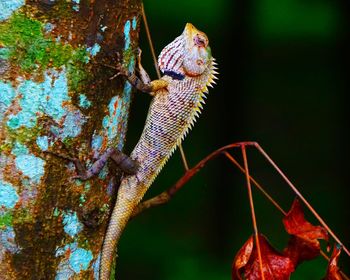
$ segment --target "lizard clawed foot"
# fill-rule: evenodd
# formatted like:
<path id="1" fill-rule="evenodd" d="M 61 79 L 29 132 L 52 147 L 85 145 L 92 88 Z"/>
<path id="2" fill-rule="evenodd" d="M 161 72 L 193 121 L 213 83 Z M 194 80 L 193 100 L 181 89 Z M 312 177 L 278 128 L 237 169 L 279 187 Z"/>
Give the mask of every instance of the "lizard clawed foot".
<path id="1" fill-rule="evenodd" d="M 112 80 L 119 76 L 123 76 L 127 78 L 133 73 L 129 73 L 131 72 L 123 65 L 122 60 L 119 53 L 117 53 L 117 60 L 118 62 L 113 66 L 108 64 L 100 63 L 98 63 L 106 67 L 116 70 L 117 72 L 116 74 L 109 78 L 109 80 Z M 141 56 L 142 50 L 138 47 L 132 51 L 135 53 L 137 57 L 138 70 L 141 72 L 141 75 L 146 75 L 142 73 L 146 71 L 141 67 Z M 149 77 L 146 81 L 150 81 Z"/>
<path id="2" fill-rule="evenodd" d="M 114 66 L 108 64 L 100 63 L 98 64 L 100 64 L 108 68 L 109 68 L 113 69 L 117 71 L 117 73 L 109 78 L 109 80 L 112 80 L 118 77 L 119 76 L 126 76 L 128 75 L 128 71 L 123 67 L 121 63 L 118 63 Z"/>
<path id="3" fill-rule="evenodd" d="M 118 76 L 122 76 L 127 77 L 128 75 L 128 71 L 122 64 L 118 62 L 115 66 L 110 65 L 101 63 L 101 65 L 102 65 L 109 68 L 113 69 L 117 71 L 117 73 L 109 78 L 109 80 L 112 80 L 118 77 Z"/>
<path id="4" fill-rule="evenodd" d="M 75 167 L 77 173 L 78 174 L 73 176 L 70 178 L 74 180 L 78 179 L 83 180 L 87 180 L 88 178 L 88 173 L 85 168 L 81 161 L 77 158 L 69 156 L 71 155 L 66 155 L 64 154 L 51 151 L 44 151 L 44 153 L 50 154 L 55 156 L 66 160 L 73 163 Z"/>
<path id="5" fill-rule="evenodd" d="M 118 65 L 114 68 L 119 70 L 118 71 L 115 75 L 114 75 L 109 78 L 109 80 L 112 80 L 118 77 L 118 76 L 122 76 L 127 77 L 128 75 L 128 71 L 120 64 L 116 64 Z"/>
<path id="6" fill-rule="evenodd" d="M 84 181 L 88 179 L 88 178 L 85 177 L 87 176 L 76 175 L 75 176 L 71 176 L 71 179 L 74 180 L 80 180 Z"/>

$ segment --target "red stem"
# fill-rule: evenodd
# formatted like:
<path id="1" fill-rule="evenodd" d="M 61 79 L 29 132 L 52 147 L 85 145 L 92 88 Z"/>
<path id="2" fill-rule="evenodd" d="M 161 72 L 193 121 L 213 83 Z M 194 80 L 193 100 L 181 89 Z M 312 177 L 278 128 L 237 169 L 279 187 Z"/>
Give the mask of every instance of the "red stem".
<path id="1" fill-rule="evenodd" d="M 259 238 L 259 234 L 256 219 L 255 213 L 254 206 L 252 191 L 250 182 L 250 178 L 248 164 L 246 152 L 245 145 L 242 145 L 241 148 L 244 162 L 244 166 L 246 178 L 246 182 L 248 191 L 250 207 L 254 231 L 255 238 L 257 249 L 259 261 L 260 270 L 262 278 L 262 280 L 265 280 L 265 275 L 264 277 L 262 258 L 261 252 Z"/>

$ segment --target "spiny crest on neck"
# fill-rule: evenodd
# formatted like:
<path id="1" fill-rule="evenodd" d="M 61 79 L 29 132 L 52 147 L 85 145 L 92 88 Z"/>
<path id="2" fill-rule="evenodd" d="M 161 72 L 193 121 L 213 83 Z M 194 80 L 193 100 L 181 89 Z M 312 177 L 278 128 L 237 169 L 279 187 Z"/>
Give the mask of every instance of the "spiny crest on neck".
<path id="1" fill-rule="evenodd" d="M 217 69 L 217 64 L 215 60 L 216 59 L 212 57 L 210 61 L 208 69 L 199 77 L 200 81 L 200 82 L 203 86 L 198 93 L 199 94 L 199 98 L 198 103 L 197 103 L 189 122 L 188 123 L 184 130 L 184 132 L 180 139 L 178 141 L 176 146 L 180 145 L 190 130 L 191 130 L 195 123 L 197 118 L 198 118 L 205 103 L 206 94 L 208 93 L 208 87 L 213 87 L 214 84 L 216 84 L 216 79 L 218 79 L 216 75 L 218 74 Z"/>
<path id="2" fill-rule="evenodd" d="M 200 76 L 201 82 L 201 83 L 203 86 L 200 91 L 201 91 L 203 97 L 205 97 L 205 95 L 208 91 L 208 87 L 212 87 L 216 84 L 217 76 L 219 73 L 216 71 L 218 70 L 217 65 L 215 58 L 212 57 L 210 61 L 209 66 L 203 75 Z"/>

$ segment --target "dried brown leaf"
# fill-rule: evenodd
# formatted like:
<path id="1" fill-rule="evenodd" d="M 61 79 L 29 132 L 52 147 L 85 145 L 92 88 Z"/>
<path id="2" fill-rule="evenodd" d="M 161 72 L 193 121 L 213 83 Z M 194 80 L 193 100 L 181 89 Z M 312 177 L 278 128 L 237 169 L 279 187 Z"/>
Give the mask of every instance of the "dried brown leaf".
<path id="1" fill-rule="evenodd" d="M 290 258 L 285 256 L 274 249 L 263 235 L 259 235 L 259 239 L 262 261 L 262 266 L 265 280 L 273 280 L 277 279 L 282 280 L 288 280 L 291 274 L 294 270 L 294 265 Z M 238 252 L 234 260 L 232 267 L 232 280 L 241 280 L 243 274 L 246 280 L 258 280 L 262 279 L 260 267 L 259 259 L 253 236 L 248 239 L 248 240 Z"/>
<path id="2" fill-rule="evenodd" d="M 341 251 L 341 247 L 337 245 L 336 245 L 333 250 L 331 258 L 328 265 L 326 277 L 325 276 L 324 280 L 343 280 L 343 278 L 340 273 L 340 270 L 338 266 L 338 261 Z"/>
<path id="3" fill-rule="evenodd" d="M 286 230 L 291 235 L 287 248 L 284 249 L 284 254 L 290 258 L 293 262 L 296 267 L 300 263 L 306 260 L 312 259 L 316 257 L 320 254 L 320 246 L 319 239 L 323 239 L 328 241 L 328 234 L 325 228 L 319 226 L 315 226 L 305 220 L 304 214 L 300 203 L 298 199 L 295 199 L 291 208 L 287 215 L 283 218 L 283 222 Z"/>

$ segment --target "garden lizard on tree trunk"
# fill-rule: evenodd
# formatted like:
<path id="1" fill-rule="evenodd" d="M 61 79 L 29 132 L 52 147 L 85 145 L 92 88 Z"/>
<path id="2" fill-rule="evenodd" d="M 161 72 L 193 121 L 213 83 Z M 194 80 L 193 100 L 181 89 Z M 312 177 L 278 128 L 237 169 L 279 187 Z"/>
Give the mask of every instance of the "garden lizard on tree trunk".
<path id="1" fill-rule="evenodd" d="M 147 119 L 141 137 L 129 158 L 121 152 L 111 148 L 86 172 L 79 160 L 74 160 L 80 178 L 85 180 L 99 173 L 110 156 L 126 173 L 119 186 L 117 199 L 110 220 L 104 240 L 100 265 L 100 280 L 109 280 L 113 259 L 119 239 L 132 213 L 169 158 L 184 138 L 193 125 L 201 110 L 208 87 L 214 83 L 216 71 L 215 60 L 212 56 L 207 36 L 202 32 L 198 30 L 191 24 L 187 22 L 183 33 L 161 51 L 158 60 L 159 67 L 163 74 L 161 79 L 151 81 L 138 60 L 141 81 L 135 74 L 127 72 L 121 69 L 120 74 L 124 75 L 133 86 L 142 91 L 150 93 L 153 97 L 148 113 Z"/>
<path id="2" fill-rule="evenodd" d="M 111 265 L 118 241 L 134 209 L 139 203 L 154 180 L 176 148 L 181 142 L 193 124 L 200 111 L 208 86 L 214 82 L 215 76 L 215 62 L 211 54 L 207 36 L 202 32 L 196 29 L 192 24 L 188 23 L 181 35 L 163 49 L 158 60 L 159 66 L 164 75 L 161 79 L 150 82 L 143 73 L 143 69 L 140 65 L 142 83 L 132 75 L 128 75 L 128 80 L 135 86 L 143 91 L 150 92 L 153 96 L 143 132 L 130 157 L 139 163 L 138 171 L 133 175 L 129 175 L 124 177 L 119 188 L 117 200 L 109 223 L 103 246 L 100 270 L 100 280 L 107 280 L 110 276 Z"/>

